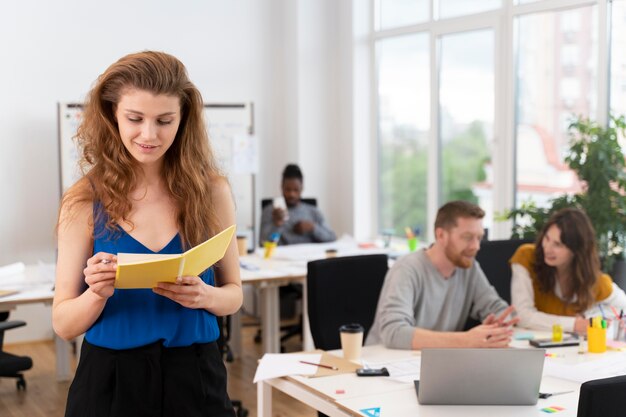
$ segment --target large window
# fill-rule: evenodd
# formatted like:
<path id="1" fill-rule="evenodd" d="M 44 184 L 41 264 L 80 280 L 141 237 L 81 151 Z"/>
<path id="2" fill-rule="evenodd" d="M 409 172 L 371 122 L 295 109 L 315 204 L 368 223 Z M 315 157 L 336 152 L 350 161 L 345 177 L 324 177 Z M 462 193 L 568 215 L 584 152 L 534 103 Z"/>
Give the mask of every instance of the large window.
<path id="1" fill-rule="evenodd" d="M 376 13 L 375 24 L 377 30 L 389 29 L 423 22 L 429 19 L 429 0 L 376 0 Z"/>
<path id="2" fill-rule="evenodd" d="M 626 17 L 626 0 L 613 1 L 612 16 L 611 56 L 610 103 L 611 111 L 615 116 L 626 115 Z M 626 138 L 621 137 L 621 144 L 623 149 L 626 150 Z"/>
<path id="3" fill-rule="evenodd" d="M 417 226 L 429 232 L 438 206 L 453 199 L 464 199 L 478 203 L 486 211 L 485 226 L 490 228 L 490 238 L 507 238 L 510 232 L 510 224 L 496 220 L 499 214 L 529 199 L 542 206 L 551 198 L 566 192 L 576 192 L 582 185 L 564 163 L 568 148 L 567 127 L 574 116 L 581 115 L 604 121 L 609 106 L 616 115 L 626 112 L 626 0 L 570 0 L 566 1 L 520 0 L 371 0 L 374 17 L 371 31 L 376 59 L 377 149 L 378 165 L 374 168 L 377 176 L 377 227 L 379 233 L 392 228 L 399 235 L 406 226 Z M 610 37 L 605 31 L 611 21 Z"/>
<path id="4" fill-rule="evenodd" d="M 564 193 L 573 193 L 580 190 L 580 184 L 574 172 L 570 170 L 564 162 L 568 147 L 567 128 L 574 114 L 595 117 L 597 98 L 597 43 L 595 23 L 596 6 L 563 11 L 531 14 L 517 18 L 515 38 L 518 65 L 516 83 L 518 87 L 516 101 L 517 115 L 516 138 L 516 204 L 531 200 L 539 206 L 545 206 L 548 200 Z"/>
<path id="5" fill-rule="evenodd" d="M 487 178 L 487 173 L 490 169 L 491 153 L 493 136 L 494 106 L 494 34 L 492 30 L 483 30 L 444 36 L 441 40 L 440 89 L 439 87 L 440 109 L 441 175 L 441 203 L 453 200 L 465 200 L 480 204 L 487 214 L 485 227 L 490 227 L 492 215 L 492 180 Z"/>
<path id="6" fill-rule="evenodd" d="M 440 18 L 448 18 L 472 14 L 495 9 L 501 7 L 502 0 L 438 0 L 437 4 L 439 5 L 438 16 Z"/>
<path id="7" fill-rule="evenodd" d="M 379 224 L 381 231 L 393 229 L 395 234 L 403 233 L 405 227 L 417 227 L 423 230 L 426 220 L 426 205 L 427 153 L 429 122 L 429 98 L 428 35 L 418 34 L 402 37 L 397 37 L 381 41 L 377 44 L 378 88 L 379 169 Z"/>

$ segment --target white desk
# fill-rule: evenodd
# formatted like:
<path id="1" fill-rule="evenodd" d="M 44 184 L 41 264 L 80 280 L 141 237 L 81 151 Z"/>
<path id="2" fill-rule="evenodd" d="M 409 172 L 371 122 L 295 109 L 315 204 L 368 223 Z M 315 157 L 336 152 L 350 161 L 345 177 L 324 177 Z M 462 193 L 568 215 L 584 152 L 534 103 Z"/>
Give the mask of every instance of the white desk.
<path id="1" fill-rule="evenodd" d="M 3 276 L 0 280 L 0 289 L 5 290 L 18 290 L 16 294 L 0 297 L 0 311 L 8 311 L 14 309 L 19 305 L 37 303 L 42 303 L 48 305 L 52 304 L 54 293 L 53 289 L 54 281 L 54 266 L 50 264 L 43 264 L 41 265 L 27 265 L 24 271 L 19 273 L 7 276 Z M 69 343 L 61 339 L 55 335 L 57 381 L 66 381 L 71 380 L 72 376 L 70 369 L 71 347 Z"/>
<path id="2" fill-rule="evenodd" d="M 272 417 L 272 389 L 277 389 L 310 406 L 332 417 L 365 416 L 360 410 L 380 407 L 380 417 L 425 417 L 480 416 L 493 415 L 526 417 L 531 416 L 544 417 L 550 414 L 541 410 L 547 407 L 558 406 L 564 409 L 555 414 L 561 417 L 576 417 L 578 398 L 581 381 L 561 378 L 554 375 L 554 368 L 549 361 L 576 364 L 600 363 L 611 355 L 619 360 L 626 354 L 622 352 L 609 351 L 603 354 L 578 354 L 578 347 L 549 349 L 548 352 L 559 356 L 554 358 L 547 357 L 541 384 L 541 392 L 553 392 L 572 391 L 574 392 L 540 400 L 533 406 L 422 406 L 418 403 L 413 384 L 392 381 L 387 378 L 360 378 L 353 374 L 343 374 L 335 376 L 315 378 L 296 376 L 271 379 L 257 383 L 257 417 Z M 363 360 L 372 362 L 419 357 L 419 352 L 387 349 L 381 346 L 369 346 L 363 348 Z M 512 344 L 517 347 L 530 348 L 526 341 L 516 341 Z M 591 379 L 610 376 L 601 371 Z"/>
<path id="3" fill-rule="evenodd" d="M 262 255 L 263 251 L 259 250 L 254 254 L 246 256 L 240 258 L 242 284 L 249 285 L 257 285 L 260 289 L 260 308 L 263 349 L 264 353 L 280 353 L 280 325 L 278 288 L 292 282 L 299 282 L 303 284 L 303 350 L 313 350 L 314 346 L 310 330 L 307 309 L 306 275 L 308 261 L 326 258 L 325 250 L 332 248 L 337 250 L 337 256 L 365 255 L 387 253 L 388 249 L 372 248 L 358 248 L 356 242 L 352 241 L 341 240 L 336 242 L 319 244 L 302 244 L 276 248 L 274 255 L 269 259 L 263 259 Z M 240 351 L 240 321 L 239 316 L 235 315 L 232 325 L 232 332 L 231 347 L 236 356 Z"/>
<path id="4" fill-rule="evenodd" d="M 280 353 L 280 334 L 279 293 L 278 288 L 292 282 L 299 282 L 305 284 L 306 276 L 306 263 L 271 259 L 264 259 L 259 256 L 252 255 L 239 258 L 241 263 L 246 267 L 241 268 L 242 284 L 258 286 L 260 290 L 260 308 L 263 351 L 269 353 Z M 306 285 L 303 285 L 303 343 L 307 351 L 313 349 L 313 345 L 308 324 L 308 315 L 306 315 Z M 231 334 L 237 339 L 231 341 L 231 346 L 236 356 L 240 351 L 240 322 L 237 314 L 232 323 L 233 330 Z"/>

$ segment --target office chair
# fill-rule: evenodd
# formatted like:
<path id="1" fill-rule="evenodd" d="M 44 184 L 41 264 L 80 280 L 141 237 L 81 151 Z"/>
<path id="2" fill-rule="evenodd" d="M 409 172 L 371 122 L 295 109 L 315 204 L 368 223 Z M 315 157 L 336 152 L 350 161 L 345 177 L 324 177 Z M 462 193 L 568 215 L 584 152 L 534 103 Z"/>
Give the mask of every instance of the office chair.
<path id="1" fill-rule="evenodd" d="M 4 331 L 10 329 L 24 326 L 27 324 L 22 321 L 7 321 L 10 312 L 0 312 L 0 377 L 4 377 L 17 378 L 16 385 L 18 390 L 26 390 L 26 382 L 21 372 L 32 368 L 32 358 L 25 356 L 18 356 L 3 351 Z"/>
<path id="2" fill-rule="evenodd" d="M 519 246 L 526 243 L 533 243 L 535 240 L 527 240 L 511 239 L 509 240 L 485 240 L 481 241 L 481 247 L 477 254 L 475 259 L 480 265 L 488 280 L 496 290 L 499 296 L 509 304 L 511 303 L 511 284 L 512 272 L 509 260 L 513 255 Z M 467 330 L 480 324 L 479 321 L 469 318 L 464 328 Z"/>
<path id="3" fill-rule="evenodd" d="M 581 385 L 578 406 L 577 417 L 622 417 L 625 415 L 626 405 L 626 375 L 616 377 L 587 381 Z"/>
<path id="4" fill-rule="evenodd" d="M 296 313 L 296 305 L 297 301 L 302 299 L 303 292 L 302 288 L 302 284 L 293 283 L 279 287 L 280 315 L 280 319 L 286 319 L 293 318 Z M 301 316 L 297 324 L 285 325 L 280 328 L 282 333 L 280 338 L 281 344 L 290 338 L 296 336 L 302 337 L 302 319 Z M 261 199 L 261 213 L 266 206 L 273 204 L 273 199 L 269 198 Z M 310 205 L 317 206 L 317 202 L 316 198 L 301 198 L 301 201 Z M 257 343 L 261 343 L 261 331 L 259 328 L 253 340 Z M 281 345 L 281 352 L 285 352 L 285 348 Z"/>
<path id="5" fill-rule="evenodd" d="M 359 323 L 364 327 L 364 341 L 372 325 L 376 311 L 379 296 L 388 268 L 388 262 L 387 255 L 381 254 L 334 258 L 312 261 L 307 264 L 307 294 L 309 322 L 314 343 L 316 348 L 327 350 L 337 349 L 341 348 L 339 328 L 342 324 Z"/>
<path id="6" fill-rule="evenodd" d="M 476 256 L 476 260 L 480 265 L 488 280 L 493 285 L 500 297 L 510 304 L 511 302 L 511 284 L 512 272 L 509 261 L 519 246 L 526 243 L 533 243 L 533 240 L 522 240 L 514 239 L 512 240 L 499 240 L 485 241 L 481 242 L 481 247 Z"/>
<path id="7" fill-rule="evenodd" d="M 225 361 L 231 363 L 234 359 L 231 349 L 228 343 L 230 339 L 231 325 L 231 317 L 229 316 L 224 317 L 216 316 L 218 326 L 220 333 L 217 343 L 219 349 Z M 235 412 L 236 417 L 247 417 L 249 412 L 246 408 L 243 407 L 242 401 L 230 398 Z"/>
<path id="8" fill-rule="evenodd" d="M 374 320 L 379 296 L 388 268 L 388 255 L 378 254 L 334 258 L 312 261 L 307 263 L 307 292 L 308 312 L 310 328 L 315 347 L 319 349 L 330 350 L 341 348 L 339 329 L 341 325 L 352 323 L 360 323 L 364 329 L 363 340 L 365 340 Z M 324 413 L 318 412 L 318 417 L 327 417 Z"/>

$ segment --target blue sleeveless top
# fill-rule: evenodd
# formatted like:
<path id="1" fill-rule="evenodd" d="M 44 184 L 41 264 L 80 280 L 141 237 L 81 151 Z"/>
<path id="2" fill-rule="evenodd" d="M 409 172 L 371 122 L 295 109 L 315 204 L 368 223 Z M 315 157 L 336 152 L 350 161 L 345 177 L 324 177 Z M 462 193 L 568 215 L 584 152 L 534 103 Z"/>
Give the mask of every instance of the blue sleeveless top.
<path id="1" fill-rule="evenodd" d="M 163 296 L 156 294 L 150 289 L 115 289 L 114 294 L 108 299 L 100 316 L 86 333 L 85 338 L 91 344 L 112 349 L 128 349 L 146 345 L 159 341 L 166 347 L 177 347 L 188 346 L 195 343 L 206 343 L 214 341 L 219 337 L 219 330 L 215 316 L 204 309 L 193 309 L 187 308 Z M 183 252 L 181 240 L 178 234 L 159 252 L 153 252 L 118 226 L 119 232 L 113 233 L 104 227 L 107 218 L 94 225 L 94 246 L 93 253 L 104 252 L 115 254 L 119 252 L 136 253 L 178 254 Z M 199 276 L 208 285 L 214 285 L 214 270 L 210 268 Z M 94 212 L 102 207 L 94 202 Z"/>

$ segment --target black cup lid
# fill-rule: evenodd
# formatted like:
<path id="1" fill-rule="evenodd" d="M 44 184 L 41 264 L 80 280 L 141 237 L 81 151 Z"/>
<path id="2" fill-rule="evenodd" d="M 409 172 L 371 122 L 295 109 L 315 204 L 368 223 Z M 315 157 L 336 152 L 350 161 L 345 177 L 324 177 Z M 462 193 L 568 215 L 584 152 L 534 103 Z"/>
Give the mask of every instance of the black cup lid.
<path id="1" fill-rule="evenodd" d="M 357 323 L 349 323 L 351 324 L 346 324 L 341 326 L 339 329 L 340 332 L 349 333 L 359 333 L 364 332 L 364 330 L 363 326 Z"/>

